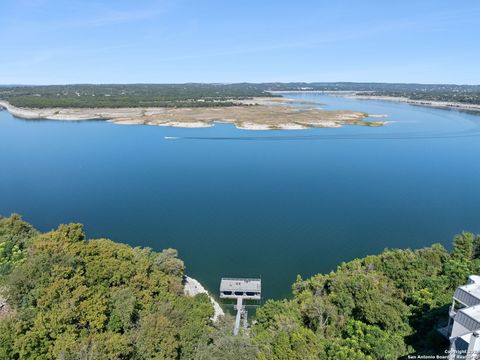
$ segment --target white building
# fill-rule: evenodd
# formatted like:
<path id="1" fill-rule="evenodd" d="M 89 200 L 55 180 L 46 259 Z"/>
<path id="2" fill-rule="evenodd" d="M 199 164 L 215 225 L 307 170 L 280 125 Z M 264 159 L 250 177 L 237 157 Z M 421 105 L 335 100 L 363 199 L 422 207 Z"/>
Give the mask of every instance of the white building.
<path id="1" fill-rule="evenodd" d="M 441 331 L 445 335 L 450 339 L 450 360 L 465 359 L 473 360 L 480 359 L 480 276 L 474 275 L 469 276 L 467 284 L 459 287 L 455 291 L 449 313 L 450 316 L 448 326 Z"/>

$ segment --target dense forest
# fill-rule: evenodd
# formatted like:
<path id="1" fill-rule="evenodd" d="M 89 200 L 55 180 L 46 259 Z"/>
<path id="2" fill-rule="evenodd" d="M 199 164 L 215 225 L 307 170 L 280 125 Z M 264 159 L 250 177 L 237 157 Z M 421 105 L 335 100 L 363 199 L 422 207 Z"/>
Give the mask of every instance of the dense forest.
<path id="1" fill-rule="evenodd" d="M 334 91 L 369 92 L 369 95 L 406 97 L 414 100 L 449 101 L 474 104 L 480 104 L 480 85 L 454 85 L 375 83 L 327 82 L 299 83 L 257 83 L 211 84 L 194 83 L 180 84 L 117 84 L 95 85 L 90 84 L 78 85 L 24 86 L 0 86 L 0 99 L 9 101 L 13 106 L 35 108 L 62 108 L 66 107 L 83 108 L 99 107 L 103 108 L 136 107 L 203 107 L 230 106 L 239 105 L 238 100 L 250 99 L 254 97 L 277 96 L 270 91 Z"/>
<path id="2" fill-rule="evenodd" d="M 205 294 L 191 298 L 183 295 L 182 276 L 186 268 L 173 249 L 155 252 L 147 248 L 134 248 L 105 239 L 87 240 L 81 224 L 60 225 L 56 230 L 41 234 L 17 215 L 0 219 L 0 359 L 286 359 L 394 359 L 409 354 L 437 354 L 448 344 L 434 329 L 447 320 L 448 309 L 454 289 L 465 282 L 469 274 L 480 272 L 480 237 L 469 233 L 462 233 L 454 238 L 453 249 L 450 253 L 441 245 L 415 250 L 386 250 L 380 254 L 343 263 L 333 272 L 304 280 L 299 277 L 293 285 L 293 296 L 289 299 L 268 301 L 258 309 L 251 328 L 237 337 L 231 335 L 231 320 L 229 316 L 215 323 L 210 320 L 214 310 Z"/>
<path id="3" fill-rule="evenodd" d="M 238 100 L 250 99 L 254 97 L 273 96 L 267 92 L 251 84 L 195 84 L 132 84 L 124 85 L 120 84 L 100 85 L 63 85 L 41 86 L 6 86 L 0 87 L 0 99 L 8 100 L 13 106 L 35 108 L 52 108 L 59 107 L 90 108 L 94 107 L 105 108 L 136 107 L 209 107 L 238 105 Z"/>

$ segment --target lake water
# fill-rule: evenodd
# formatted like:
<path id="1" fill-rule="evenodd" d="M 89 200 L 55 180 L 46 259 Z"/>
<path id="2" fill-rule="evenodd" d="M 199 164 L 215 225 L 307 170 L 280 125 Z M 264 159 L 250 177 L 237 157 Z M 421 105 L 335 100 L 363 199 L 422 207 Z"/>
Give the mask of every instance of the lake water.
<path id="1" fill-rule="evenodd" d="M 347 109 L 387 115 L 393 122 L 382 128 L 359 127 L 265 132 L 239 130 L 225 124 L 206 129 L 186 129 L 143 126 L 122 126 L 100 121 L 74 122 L 23 120 L 14 118 L 5 111 L 0 113 L 0 214 L 20 213 L 39 229 L 45 231 L 65 222 L 82 222 L 90 238 L 106 237 L 136 246 L 149 246 L 156 250 L 171 247 L 178 249 L 190 276 L 197 278 L 216 294 L 221 276 L 262 277 L 264 294 L 267 298 L 287 296 L 298 273 L 305 277 L 334 269 L 340 262 L 379 252 L 388 247 L 417 248 L 439 242 L 448 246 L 453 235 L 463 230 L 480 231 L 480 116 L 459 112 L 377 101 L 363 101 L 312 94 L 289 94 L 288 97 L 323 102 L 325 109 Z M 175 140 L 165 140 L 165 136 L 179 137 Z"/>

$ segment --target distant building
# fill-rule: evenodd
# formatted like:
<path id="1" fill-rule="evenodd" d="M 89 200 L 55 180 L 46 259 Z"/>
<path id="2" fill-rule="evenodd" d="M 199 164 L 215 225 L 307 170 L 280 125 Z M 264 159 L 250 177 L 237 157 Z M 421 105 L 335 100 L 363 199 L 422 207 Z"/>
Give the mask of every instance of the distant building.
<path id="1" fill-rule="evenodd" d="M 452 304 L 449 311 L 449 321 L 448 326 L 439 331 L 450 340 L 450 360 L 465 359 L 471 360 L 480 359 L 480 276 L 474 275 L 469 276 L 467 284 L 457 288 L 454 294 Z"/>

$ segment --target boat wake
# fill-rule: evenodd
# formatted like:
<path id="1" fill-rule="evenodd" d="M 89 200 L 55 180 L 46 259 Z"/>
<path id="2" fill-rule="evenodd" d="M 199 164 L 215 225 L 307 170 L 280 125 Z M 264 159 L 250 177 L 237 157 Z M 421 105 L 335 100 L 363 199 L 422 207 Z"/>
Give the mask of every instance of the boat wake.
<path id="1" fill-rule="evenodd" d="M 165 140 L 199 140 L 222 141 L 301 141 L 324 140 L 407 140 L 436 139 L 463 138 L 480 137 L 480 131 L 474 132 L 470 131 L 465 132 L 451 133 L 423 134 L 419 133 L 399 134 L 361 134 L 339 135 L 314 135 L 292 136 L 245 136 L 231 137 L 213 136 L 209 137 L 193 136 L 176 137 L 170 136 L 164 136 Z"/>

